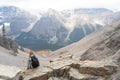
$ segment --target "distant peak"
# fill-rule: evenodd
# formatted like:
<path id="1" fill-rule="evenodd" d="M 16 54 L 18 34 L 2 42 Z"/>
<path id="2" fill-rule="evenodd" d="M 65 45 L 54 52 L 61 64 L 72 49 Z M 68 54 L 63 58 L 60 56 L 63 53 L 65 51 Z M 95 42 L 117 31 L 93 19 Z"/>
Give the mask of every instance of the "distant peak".
<path id="1" fill-rule="evenodd" d="M 75 12 L 82 12 L 95 13 L 108 12 L 112 12 L 114 11 L 104 8 L 77 8 L 79 9 L 74 9 Z"/>
<path id="2" fill-rule="evenodd" d="M 50 13 L 54 14 L 58 12 L 57 11 L 51 8 L 49 8 L 47 12 Z"/>
<path id="3" fill-rule="evenodd" d="M 51 8 L 49 9 L 48 9 L 46 13 L 44 14 L 46 15 L 50 15 L 48 16 L 54 15 L 54 16 L 59 14 L 59 12 Z"/>
<path id="4" fill-rule="evenodd" d="M 18 9 L 18 7 L 14 6 L 0 6 L 0 8 L 7 9 Z"/>

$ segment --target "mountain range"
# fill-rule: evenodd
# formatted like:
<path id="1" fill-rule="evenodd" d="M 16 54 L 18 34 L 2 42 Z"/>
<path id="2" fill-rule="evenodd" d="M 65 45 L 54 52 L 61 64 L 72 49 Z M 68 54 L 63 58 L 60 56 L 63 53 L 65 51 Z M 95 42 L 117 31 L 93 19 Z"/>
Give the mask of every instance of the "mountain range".
<path id="1" fill-rule="evenodd" d="M 45 12 L 41 12 L 40 15 L 40 17 L 37 17 L 37 16 L 13 6 L 6 6 L 0 8 L 1 24 L 4 22 L 6 22 L 10 23 L 10 27 L 8 27 L 8 36 L 13 38 L 16 42 L 23 46 L 31 49 L 36 50 L 46 49 L 55 50 L 62 47 L 67 45 L 78 41 L 87 35 L 95 31 L 104 27 L 109 24 L 113 21 L 120 17 L 120 12 L 114 12 L 110 10 L 103 8 L 84 8 L 69 10 L 58 11 L 51 9 Z"/>
<path id="2" fill-rule="evenodd" d="M 5 80 L 59 80 L 119 80 L 120 78 L 120 27 L 120 23 L 119 12 L 113 12 L 109 10 L 101 8 L 97 9 L 77 9 L 73 11 L 70 10 L 59 12 L 51 9 L 47 12 L 43 14 L 40 14 L 40 19 L 36 18 L 34 22 L 29 22 L 32 24 L 23 28 L 19 28 L 20 32 L 15 34 L 19 34 L 16 36 L 13 34 L 7 36 L 9 37 L 14 36 L 14 38 L 13 39 L 19 42 L 25 41 L 24 46 L 29 44 L 30 45 L 32 49 L 37 48 L 38 50 L 43 48 L 38 47 L 40 46 L 39 45 L 44 47 L 44 49 L 50 49 L 52 46 L 52 49 L 59 48 L 58 46 L 64 46 L 68 44 L 71 44 L 67 46 L 59 49 L 55 51 L 51 51 L 47 53 L 42 54 L 39 50 L 38 52 L 34 52 L 37 58 L 39 59 L 40 63 L 40 67 L 33 69 L 27 70 L 26 68 L 29 55 L 27 54 L 28 50 L 26 49 L 22 51 L 20 49 L 18 45 L 12 40 L 8 38 L 7 37 L 5 41 L 4 42 L 3 37 L 0 37 L 0 79 Z M 10 49 L 7 49 L 9 45 L 11 49 L 17 49 L 17 55 L 12 54 Z M 9 31 L 12 32 L 12 28 L 7 26 L 6 25 L 6 29 L 8 33 L 9 34 Z M 6 23 L 5 18 L 3 16 L 1 19 L 1 24 Z M 76 15 L 78 16 L 76 17 L 72 17 L 72 21 L 69 23 L 70 19 L 70 17 Z M 77 24 L 71 25 L 73 21 Z M 81 22 L 85 19 L 86 22 Z M 71 35 L 73 35 L 73 39 L 72 40 Z M 79 36 L 84 35 L 83 38 Z M 84 18 L 80 18 L 83 16 L 84 14 Z M 10 22 L 6 22 L 10 23 L 10 27 L 11 26 Z M 18 29 L 14 27 L 15 28 L 14 30 Z M 6 44 L 6 43 L 10 43 L 11 44 Z M 34 44 L 34 48 L 32 47 Z M 46 44 L 46 46 L 43 45 Z"/>

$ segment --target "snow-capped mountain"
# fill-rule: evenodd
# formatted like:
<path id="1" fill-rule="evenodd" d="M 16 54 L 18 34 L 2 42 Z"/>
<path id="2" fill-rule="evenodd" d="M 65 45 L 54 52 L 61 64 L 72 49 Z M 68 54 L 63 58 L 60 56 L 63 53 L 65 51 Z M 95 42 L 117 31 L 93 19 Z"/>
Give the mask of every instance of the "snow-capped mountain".
<path id="1" fill-rule="evenodd" d="M 22 31 L 30 26 L 32 22 L 33 23 L 36 19 L 36 16 L 31 14 L 28 12 L 21 9 L 17 7 L 11 6 L 2 6 L 4 7 L 0 7 L 0 25 L 2 26 L 3 23 L 9 23 L 10 25 L 11 26 L 6 26 L 7 32 L 9 37 L 15 37 L 21 34 Z"/>
<path id="2" fill-rule="evenodd" d="M 41 18 L 35 23 L 34 27 L 30 31 L 26 33 L 22 33 L 19 37 L 16 38 L 16 41 L 20 44 L 26 47 L 31 48 L 36 50 L 43 49 L 57 49 L 64 46 L 74 42 L 78 41 L 85 36 L 109 24 L 113 21 L 120 17 L 120 12 L 114 12 L 110 10 L 102 8 L 95 8 L 87 9 L 81 8 L 83 9 L 77 9 L 69 10 L 59 11 L 61 12 L 51 9 L 50 9 L 46 12 L 42 14 Z"/>
<path id="3" fill-rule="evenodd" d="M 84 8 L 68 10 L 58 11 L 51 9 L 45 12 L 41 12 L 39 17 L 36 16 L 38 15 L 34 15 L 29 12 L 28 12 L 17 7 L 11 6 L 2 6 L 4 7 L 0 7 L 0 34 L 1 32 L 1 28 L 3 23 L 5 23 L 7 32 L 7 36 L 12 38 L 13 39 L 14 39 L 21 45 L 29 48 L 38 50 L 41 49 L 52 49 L 54 50 L 67 45 L 74 42 L 78 41 L 84 37 L 85 36 L 109 24 L 113 21 L 120 17 L 120 12 L 114 12 L 110 10 L 102 8 Z"/>

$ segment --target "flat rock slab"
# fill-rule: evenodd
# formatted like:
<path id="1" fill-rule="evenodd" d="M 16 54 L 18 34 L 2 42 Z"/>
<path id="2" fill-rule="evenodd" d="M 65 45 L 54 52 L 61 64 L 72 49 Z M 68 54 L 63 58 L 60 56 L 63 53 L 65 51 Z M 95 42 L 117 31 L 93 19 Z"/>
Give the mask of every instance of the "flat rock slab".
<path id="1" fill-rule="evenodd" d="M 22 80 L 31 80 L 33 79 L 38 80 L 42 80 L 51 79 L 52 77 L 56 77 L 56 79 L 63 78 L 63 80 L 67 78 L 68 79 L 70 78 L 78 80 L 76 79 L 82 79 L 82 77 L 80 77 L 82 74 L 83 78 L 105 78 L 111 75 L 116 72 L 117 67 L 107 63 L 107 66 L 105 62 L 99 61 L 100 62 L 96 61 L 78 61 L 72 60 L 67 59 L 67 60 L 56 61 L 52 63 L 51 64 L 44 67 L 38 67 L 38 68 L 25 71 L 23 74 L 19 74 L 21 77 L 22 75 Z M 79 74 L 76 76 L 74 75 Z"/>
<path id="2" fill-rule="evenodd" d="M 11 66 L 1 65 L 0 63 L 0 78 L 1 80 L 4 79 L 2 80 L 7 79 L 11 79 L 16 76 L 17 73 L 21 71 L 21 69 L 17 67 Z"/>

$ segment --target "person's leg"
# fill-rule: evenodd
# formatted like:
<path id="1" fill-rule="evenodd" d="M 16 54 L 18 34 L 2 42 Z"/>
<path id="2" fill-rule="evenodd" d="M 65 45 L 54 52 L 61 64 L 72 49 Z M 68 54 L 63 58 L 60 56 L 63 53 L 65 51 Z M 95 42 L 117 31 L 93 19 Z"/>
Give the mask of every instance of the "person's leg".
<path id="1" fill-rule="evenodd" d="M 31 69 L 31 60 L 29 58 L 27 65 L 27 69 Z"/>

